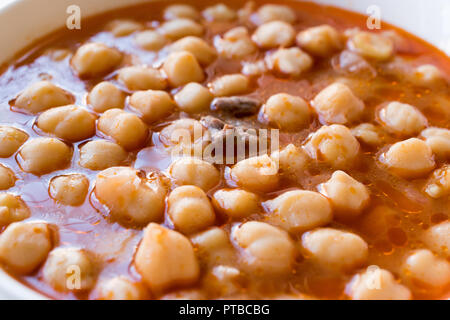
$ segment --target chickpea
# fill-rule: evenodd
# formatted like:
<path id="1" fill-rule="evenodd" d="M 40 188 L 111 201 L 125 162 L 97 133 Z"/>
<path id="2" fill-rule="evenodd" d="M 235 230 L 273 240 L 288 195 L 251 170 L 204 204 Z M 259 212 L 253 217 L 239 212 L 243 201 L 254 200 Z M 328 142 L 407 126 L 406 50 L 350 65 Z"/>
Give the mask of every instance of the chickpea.
<path id="1" fill-rule="evenodd" d="M 293 242 L 285 231 L 263 222 L 252 221 L 241 224 L 232 230 L 232 238 L 238 246 L 242 248 L 242 258 L 244 266 L 252 273 L 269 275 L 286 274 L 290 272 L 297 254 Z"/>
<path id="2" fill-rule="evenodd" d="M 445 83 L 445 79 L 443 74 L 440 69 L 433 65 L 428 64 L 426 65 L 422 65 L 416 68 L 413 73 L 411 78 L 412 82 L 416 84 L 421 86 L 430 87 L 444 83 Z"/>
<path id="3" fill-rule="evenodd" d="M 363 57 L 375 60 L 384 61 L 390 59 L 394 53 L 394 45 L 393 41 L 389 38 L 382 35 L 368 32 L 359 32 L 353 35 L 349 41 L 349 48 L 353 51 L 363 56 Z"/>
<path id="4" fill-rule="evenodd" d="M 250 88 L 249 79 L 245 76 L 241 74 L 228 74 L 230 75 L 225 75 L 215 79 L 212 83 L 209 84 L 211 92 L 218 97 L 227 96 L 231 96 L 243 94 L 249 91 Z"/>
<path id="5" fill-rule="evenodd" d="M 360 274 L 355 275 L 346 288 L 346 293 L 354 300 L 412 300 L 412 294 L 408 288 L 398 283 L 397 282 L 394 277 L 389 271 L 376 267 L 370 266 L 365 271 Z"/>
<path id="6" fill-rule="evenodd" d="M 124 19 L 118 19 L 110 22 L 106 27 L 106 29 L 112 33 L 115 37 L 122 37 L 127 36 L 143 28 L 142 24 L 132 20 Z"/>
<path id="7" fill-rule="evenodd" d="M 197 250 L 199 258 L 203 258 L 204 262 L 208 265 L 224 264 L 228 264 L 234 260 L 234 249 L 229 239 L 229 237 L 226 231 L 218 227 L 214 227 L 210 229 L 197 234 L 192 237 L 191 240 Z"/>
<path id="8" fill-rule="evenodd" d="M 100 83 L 93 88 L 87 97 L 87 101 L 92 107 L 95 112 L 102 113 L 110 109 L 118 108 L 121 109 L 124 107 L 125 95 L 118 87 L 111 83 L 106 81 Z"/>
<path id="9" fill-rule="evenodd" d="M 11 188 L 14 186 L 17 179 L 13 171 L 9 168 L 1 164 L 0 165 L 0 190 L 6 190 Z"/>
<path id="10" fill-rule="evenodd" d="M 273 160 L 267 155 L 253 157 L 239 161 L 231 170 L 231 177 L 238 185 L 246 189 L 259 192 L 260 191 L 265 192 L 273 190 L 278 186 L 279 179 L 278 172 L 278 167 L 274 160 Z"/>
<path id="11" fill-rule="evenodd" d="M 355 234 L 334 229 L 328 228 L 320 228 L 303 234 L 302 239 L 302 245 L 305 251 L 306 250 L 313 260 L 323 266 L 330 268 L 336 268 L 340 270 L 350 270 L 361 266 L 366 262 L 368 255 L 368 245 L 362 238 Z"/>
<path id="12" fill-rule="evenodd" d="M 175 104 L 171 97 L 166 91 L 150 90 L 146 91 L 139 91 L 134 93 L 130 98 L 129 102 L 130 106 L 139 112 L 142 118 L 146 123 L 150 124 L 161 120 L 169 116 L 173 112 L 175 108 Z"/>
<path id="13" fill-rule="evenodd" d="M 450 221 L 446 221 L 441 223 L 434 226 L 427 230 L 424 236 L 424 242 L 434 251 L 446 257 L 450 256 L 450 239 L 448 235 L 450 234 Z"/>
<path id="14" fill-rule="evenodd" d="M 236 268 L 224 265 L 218 265 L 211 269 L 206 275 L 204 279 L 204 282 L 206 286 L 206 290 L 213 292 L 223 297 L 224 296 L 234 297 L 235 295 L 239 295 L 242 288 L 240 281 L 242 278 L 242 274 L 240 270 Z"/>
<path id="15" fill-rule="evenodd" d="M 12 194 L 8 193 L 0 193 L 0 228 L 9 224 L 27 219 L 30 215 L 30 210 L 26 204 L 21 198 L 20 196 L 16 196 Z"/>
<path id="16" fill-rule="evenodd" d="M 19 155 L 20 155 L 19 164 L 24 171 L 37 175 L 43 175 L 58 170 L 63 169 L 69 165 L 72 157 L 72 149 L 61 141 L 53 138 L 34 138 L 34 139 L 27 141 L 20 150 Z"/>
<path id="17" fill-rule="evenodd" d="M 193 6 L 184 4 L 175 4 L 167 7 L 164 12 L 164 16 L 165 20 L 172 20 L 180 18 L 184 18 L 194 20 L 199 20 L 201 17 L 198 11 Z"/>
<path id="18" fill-rule="evenodd" d="M 120 109 L 110 109 L 103 114 L 99 119 L 98 124 L 98 129 L 104 134 L 110 137 L 127 150 L 134 150 L 141 147 L 146 143 L 149 133 L 148 129 L 142 120 L 135 115 L 124 111 Z"/>
<path id="19" fill-rule="evenodd" d="M 352 134 L 361 142 L 369 146 L 375 147 L 383 145 L 384 139 L 384 135 L 380 129 L 376 126 L 370 123 L 364 123 L 355 127 L 351 130 Z"/>
<path id="20" fill-rule="evenodd" d="M 32 223 L 16 222 L 9 225 L 0 237 L 0 261 L 10 268 L 15 274 L 26 275 L 31 273 L 39 267 L 45 260 L 53 245 L 53 235 L 49 225 L 45 223 Z"/>
<path id="21" fill-rule="evenodd" d="M 270 55 L 266 58 L 266 62 L 269 69 L 289 76 L 296 77 L 307 71 L 312 67 L 313 63 L 313 59 L 309 55 L 298 48 L 290 48 L 284 49 L 284 48 L 278 50 Z"/>
<path id="22" fill-rule="evenodd" d="M 208 110 L 213 99 L 213 96 L 208 89 L 198 83 L 192 82 L 183 87 L 174 97 L 179 109 L 185 112 L 193 114 Z"/>
<path id="23" fill-rule="evenodd" d="M 84 175 L 78 174 L 70 174 L 72 175 L 59 176 L 52 179 L 50 183 L 49 191 L 52 198 L 56 201 L 64 205 L 71 206 L 78 206 L 84 203 L 86 197 L 89 190 L 89 181 Z"/>
<path id="24" fill-rule="evenodd" d="M 436 257 L 430 250 L 421 249 L 410 254 L 405 261 L 402 271 L 405 277 L 421 287 L 423 286 L 433 290 L 442 291 L 450 282 L 450 263 L 443 259 Z"/>
<path id="25" fill-rule="evenodd" d="M 155 293 L 164 291 L 174 286 L 185 286 L 193 284 L 198 280 L 200 272 L 198 262 L 195 255 L 193 247 L 187 238 L 178 232 L 167 229 L 155 223 L 150 223 L 144 230 L 143 240 L 139 246 L 135 256 L 135 265 L 145 284 Z"/>
<path id="26" fill-rule="evenodd" d="M 207 21 L 222 22 L 229 22 L 235 20 L 237 17 L 237 13 L 221 2 L 220 4 L 215 5 L 207 8 L 203 11 L 203 15 L 204 17 Z"/>
<path id="27" fill-rule="evenodd" d="M 281 21 L 272 21 L 259 26 L 256 30 L 251 39 L 261 48 L 265 49 L 269 49 L 279 47 L 288 47 L 293 44 L 295 36 L 295 31 L 293 27 L 288 23 Z"/>
<path id="28" fill-rule="evenodd" d="M 100 283 L 97 294 L 96 293 L 96 298 L 100 300 L 145 300 L 149 298 L 149 295 L 144 287 L 141 283 L 135 282 L 123 276 L 117 276 Z"/>
<path id="29" fill-rule="evenodd" d="M 93 140 L 95 141 L 90 141 L 80 147 L 80 157 L 79 164 L 83 167 L 92 170 L 103 170 L 111 167 L 125 165 L 128 159 L 128 155 L 127 151 L 117 144 L 106 140 Z"/>
<path id="30" fill-rule="evenodd" d="M 77 72 L 80 77 L 95 77 L 111 71 L 121 63 L 122 59 L 122 54 L 117 50 L 100 43 L 87 43 L 89 44 L 82 45 L 76 52 L 71 61 L 73 69 Z"/>
<path id="31" fill-rule="evenodd" d="M 161 49 L 165 46 L 168 41 L 168 39 L 162 34 L 156 31 L 152 30 L 146 30 L 140 32 L 136 34 L 135 39 L 134 38 L 136 44 L 140 47 L 146 50 L 153 51 L 157 51 Z"/>
<path id="32" fill-rule="evenodd" d="M 112 218 L 128 225 L 145 225 L 152 221 L 159 221 L 163 217 L 165 205 L 166 188 L 159 177 L 142 177 L 137 170 L 127 167 L 113 167 L 100 172 L 97 176 L 95 190 L 95 194 L 98 200 L 107 207 Z"/>
<path id="33" fill-rule="evenodd" d="M 309 158 L 307 154 L 303 149 L 299 148 L 292 144 L 290 144 L 283 149 L 276 151 L 272 153 L 271 157 L 274 161 L 278 163 L 281 173 L 289 176 L 298 177 L 302 175 L 306 168 Z"/>
<path id="34" fill-rule="evenodd" d="M 91 289 L 95 284 L 97 273 L 95 266 L 90 253 L 82 249 L 74 248 L 56 248 L 51 251 L 45 264 L 42 273 L 44 281 L 56 290 L 60 292 L 77 291 L 86 291 Z M 74 271 L 75 270 L 79 271 L 80 281 L 74 284 L 73 288 L 69 286 L 69 278 Z"/>
<path id="35" fill-rule="evenodd" d="M 193 36 L 189 36 L 181 39 L 172 44 L 169 50 L 173 52 L 185 51 L 189 52 L 194 55 L 199 63 L 206 66 L 212 63 L 216 59 L 217 55 L 216 50 L 212 47 L 204 40 L 198 37 Z"/>
<path id="36" fill-rule="evenodd" d="M 220 172 L 213 165 L 208 162 L 204 161 L 200 159 L 188 157 L 184 157 L 174 161 L 169 168 L 169 172 L 170 176 L 174 178 L 178 184 L 183 185 L 193 185 L 198 187 L 202 189 L 206 192 L 208 191 L 218 184 L 220 179 Z"/>
<path id="37" fill-rule="evenodd" d="M 149 67 L 141 66 L 133 66 L 129 67 L 123 68 L 118 72 L 118 80 L 125 85 L 128 89 L 133 91 L 144 90 L 164 90 L 167 86 L 167 81 L 164 77 L 162 73 L 158 70 Z"/>
<path id="38" fill-rule="evenodd" d="M 294 11 L 290 8 L 288 6 L 271 4 L 262 5 L 257 12 L 258 22 L 262 23 L 266 23 L 268 22 L 277 20 L 282 21 L 289 23 L 294 23 L 296 19 L 296 15 Z"/>
<path id="39" fill-rule="evenodd" d="M 284 193 L 272 200 L 267 201 L 263 204 L 269 213 L 269 220 L 290 232 L 297 233 L 328 224 L 333 218 L 331 206 L 327 198 L 316 192 L 301 190 L 292 190 Z"/>
<path id="40" fill-rule="evenodd" d="M 412 138 L 407 140 L 396 143 L 389 148 L 389 150 L 380 157 L 380 161 L 384 164 L 394 173 L 404 178 L 417 178 L 425 175 L 431 171 L 435 167 L 435 163 L 431 148 L 423 141 L 416 138 Z"/>
<path id="41" fill-rule="evenodd" d="M 71 142 L 81 141 L 93 136 L 96 130 L 95 125 L 96 117 L 83 108 L 73 105 L 66 106 L 53 108 L 42 113 L 37 120 L 37 125 L 42 131 L 54 134 L 58 138 Z"/>
<path id="42" fill-rule="evenodd" d="M 334 123 L 339 124 L 344 124 L 358 120 L 364 108 L 364 104 L 360 99 L 355 96 L 350 88 L 344 84 L 340 83 L 334 83 L 322 90 L 314 99 L 311 104 L 324 122 L 330 124 Z"/>
<path id="43" fill-rule="evenodd" d="M 423 130 L 427 125 L 427 120 L 425 116 L 418 110 L 414 107 L 410 105 L 397 102 L 392 102 L 380 110 L 379 115 L 380 120 L 385 127 L 389 130 L 396 134 L 406 136 L 412 136 L 417 134 Z"/>
<path id="44" fill-rule="evenodd" d="M 320 25 L 322 26 L 312 27 L 307 29 L 299 33 L 296 38 L 297 44 L 302 48 L 311 54 L 317 56 L 321 57 L 325 57 L 329 56 L 335 52 L 340 50 L 343 46 L 342 37 L 336 29 L 328 25 Z"/>
<path id="45" fill-rule="evenodd" d="M 237 27 L 228 31 L 224 34 L 222 38 L 216 38 L 215 42 L 215 46 L 218 52 L 223 56 L 230 59 L 241 59 L 249 55 L 254 53 L 257 49 L 256 45 L 254 44 L 249 35 L 248 29 L 244 27 Z"/>
<path id="46" fill-rule="evenodd" d="M 39 81 L 27 87 L 17 98 L 14 103 L 15 107 L 23 109 L 31 113 L 35 114 L 54 107 L 65 105 L 67 105 L 73 102 L 73 96 L 61 88 L 48 81 Z"/>
<path id="47" fill-rule="evenodd" d="M 184 18 L 178 18 L 163 23 L 158 31 L 160 32 L 168 38 L 175 40 L 188 36 L 200 36 L 203 34 L 204 30 L 203 26 L 192 20 Z"/>
<path id="48" fill-rule="evenodd" d="M 445 196 L 450 195 L 450 166 L 446 165 L 446 166 L 434 171 L 430 180 L 427 184 L 425 188 L 425 193 L 431 197 L 437 199 Z"/>
<path id="49" fill-rule="evenodd" d="M 205 77 L 203 71 L 194 55 L 192 53 L 185 51 L 178 51 L 170 54 L 165 61 L 163 65 L 163 69 L 167 77 L 169 82 L 172 87 L 179 87 L 191 82 L 202 82 Z"/>
<path id="50" fill-rule="evenodd" d="M 16 128 L 9 126 L 0 126 L 0 158 L 6 158 L 10 157 L 26 142 L 28 138 L 28 134 Z"/>
<path id="51" fill-rule="evenodd" d="M 278 93 L 269 98 L 263 108 L 263 112 L 266 119 L 271 123 L 282 129 L 288 130 L 297 131 L 308 126 L 310 122 L 310 111 L 307 102 L 300 97 L 291 95 L 284 93 Z"/>
<path id="52" fill-rule="evenodd" d="M 217 211 L 221 212 L 231 219 L 243 219 L 253 214 L 259 213 L 261 209 L 259 205 L 259 198 L 256 194 L 240 189 L 234 189 L 230 190 L 222 189 L 215 192 L 213 196 L 213 204 Z"/>
<path id="53" fill-rule="evenodd" d="M 184 234 L 191 234 L 202 230 L 212 225 L 215 220 L 215 215 L 211 203 L 203 190 L 194 186 L 182 186 L 173 190 L 170 194 L 167 201 L 168 205 L 168 214 L 172 222 L 177 230 Z"/>
<path id="54" fill-rule="evenodd" d="M 330 200 L 335 210 L 335 215 L 339 218 L 352 218 L 359 215 L 365 207 L 369 204 L 370 198 L 369 192 L 366 186 L 353 178 L 343 171 L 336 171 L 328 181 L 319 186 L 319 191 Z"/>
<path id="55" fill-rule="evenodd" d="M 160 133 L 160 137 L 165 144 L 171 146 L 180 146 L 189 148 L 194 149 L 198 147 L 198 144 L 202 144 L 206 141 L 209 141 L 209 137 L 208 132 L 202 125 L 199 121 L 192 119 L 186 118 L 184 119 L 179 119 L 173 122 L 162 130 Z"/>
<path id="56" fill-rule="evenodd" d="M 429 128 L 422 131 L 421 135 L 425 140 L 427 144 L 432 150 L 435 155 L 440 158 L 445 159 L 450 159 L 450 130 L 441 128 Z"/>
<path id="57" fill-rule="evenodd" d="M 351 165 L 356 159 L 359 153 L 360 147 L 359 143 L 348 128 L 342 125 L 332 125 L 330 126 L 324 126 L 310 136 L 309 140 L 305 146 L 305 150 L 307 151 L 311 158 L 315 159 L 318 161 L 324 162 L 338 169 Z"/>

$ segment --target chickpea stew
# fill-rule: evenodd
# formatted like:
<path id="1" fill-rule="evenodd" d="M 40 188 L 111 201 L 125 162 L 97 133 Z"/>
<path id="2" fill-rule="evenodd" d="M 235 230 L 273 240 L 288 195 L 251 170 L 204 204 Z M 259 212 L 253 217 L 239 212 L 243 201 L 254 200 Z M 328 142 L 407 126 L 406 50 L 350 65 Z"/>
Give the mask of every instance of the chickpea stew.
<path id="1" fill-rule="evenodd" d="M 0 82 L 0 264 L 4 270 L 33 289 L 55 299 L 446 299 L 450 298 L 450 59 L 437 49 L 403 31 L 383 23 L 382 30 L 368 31 L 365 16 L 327 6 L 295 1 L 218 2 L 202 0 L 190 4 L 167 1 L 150 3 L 111 12 L 83 21 L 82 30 L 60 30 L 22 53 L 16 60 L 3 67 Z M 225 163 L 197 156 L 217 142 L 244 141 L 244 156 Z M 259 129 L 271 129 L 270 144 L 277 141 L 277 149 L 262 149 L 263 133 Z M 183 132 L 189 132 L 188 140 L 178 139 Z M 250 145 L 260 145 L 256 154 Z M 173 156 L 182 149 L 184 156 Z"/>

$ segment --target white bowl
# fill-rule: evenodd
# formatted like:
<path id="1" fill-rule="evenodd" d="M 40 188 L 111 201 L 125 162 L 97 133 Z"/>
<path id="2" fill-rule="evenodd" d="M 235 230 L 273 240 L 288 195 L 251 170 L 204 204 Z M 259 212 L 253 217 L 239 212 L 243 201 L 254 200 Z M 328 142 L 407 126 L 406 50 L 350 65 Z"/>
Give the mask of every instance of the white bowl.
<path id="1" fill-rule="evenodd" d="M 450 0 L 444 0 L 316 0 L 317 2 L 336 6 L 366 14 L 369 7 L 377 6 L 383 20 L 400 27 L 422 38 L 440 48 L 450 56 Z M 75 4 L 74 0 L 2 0 L 0 7 L 0 34 L 0 64 L 7 62 L 19 51 L 36 40 L 56 29 L 65 25 L 68 15 L 66 11 L 69 6 Z M 0 270 L 0 299 L 44 299 L 45 297 L 16 281 Z M 150 0 L 77 0 L 76 3 L 81 9 L 82 18 L 88 17 L 109 10 L 135 4 L 152 1 Z"/>

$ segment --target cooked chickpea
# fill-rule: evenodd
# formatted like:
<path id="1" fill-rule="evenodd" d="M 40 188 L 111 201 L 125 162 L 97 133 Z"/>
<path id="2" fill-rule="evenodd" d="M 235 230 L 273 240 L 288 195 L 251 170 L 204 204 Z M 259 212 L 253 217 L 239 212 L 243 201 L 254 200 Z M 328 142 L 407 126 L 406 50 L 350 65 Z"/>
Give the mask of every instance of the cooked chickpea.
<path id="1" fill-rule="evenodd" d="M 195 148 L 197 147 L 197 143 L 203 144 L 204 141 L 209 141 L 208 132 L 202 125 L 199 121 L 192 119 L 186 118 L 174 121 L 169 125 L 164 128 L 160 133 L 160 137 L 165 144 L 171 146 L 175 145 L 178 146 L 180 145 L 184 147 Z"/>
<path id="2" fill-rule="evenodd" d="M 220 173 L 218 169 L 208 162 L 204 161 L 200 159 L 188 157 L 184 157 L 173 162 L 169 169 L 170 176 L 174 178 L 178 184 L 183 185 L 193 185 L 198 187 L 202 189 L 206 192 L 218 184 L 220 179 Z"/>
<path id="3" fill-rule="evenodd" d="M 351 129 L 352 134 L 361 142 L 369 146 L 375 147 L 383 144 L 384 140 L 384 136 L 380 128 L 370 123 L 363 123 Z"/>
<path id="4" fill-rule="evenodd" d="M 274 160 L 267 155 L 254 157 L 239 161 L 231 170 L 231 177 L 239 186 L 252 191 L 270 191 L 275 189 L 278 185 L 279 180 L 278 171 L 278 167 Z"/>
<path id="5" fill-rule="evenodd" d="M 252 37 L 252 39 L 260 48 L 267 49 L 275 48 L 280 47 L 288 47 L 293 44 L 295 36 L 295 31 L 293 27 L 288 23 L 281 21 L 272 21 L 262 25 L 257 28 Z"/>
<path id="6" fill-rule="evenodd" d="M 214 267 L 205 275 L 204 282 L 208 291 L 209 292 L 213 292 L 222 296 L 229 297 L 234 297 L 237 295 L 241 294 L 242 285 L 241 285 L 240 281 L 242 278 L 242 274 L 240 270 L 236 268 L 224 265 L 218 265 Z"/>
<path id="7" fill-rule="evenodd" d="M 61 141 L 53 138 L 35 138 L 28 141 L 21 147 L 19 154 L 20 155 L 19 164 L 24 171 L 37 175 L 43 175 L 58 170 L 63 169 L 69 165 L 72 157 L 72 149 Z"/>
<path id="8" fill-rule="evenodd" d="M 223 56 L 230 59 L 241 59 L 253 53 L 258 49 L 251 39 L 247 28 L 243 27 L 237 27 L 228 31 L 224 34 L 222 38 L 216 38 L 215 42 L 215 46 L 218 52 Z"/>
<path id="9" fill-rule="evenodd" d="M 102 300 L 144 300 L 149 298 L 149 295 L 144 287 L 141 283 L 133 281 L 123 276 L 118 276 L 101 282 L 98 286 L 97 292 L 95 298 Z"/>
<path id="10" fill-rule="evenodd" d="M 166 22 L 162 24 L 158 31 L 170 39 L 175 40 L 188 36 L 200 36 L 203 34 L 204 30 L 203 26 L 196 22 L 192 20 L 184 18 L 178 18 Z"/>
<path id="11" fill-rule="evenodd" d="M 95 194 L 98 200 L 108 208 L 111 217 L 125 224 L 137 225 L 141 226 L 153 221 L 160 221 L 164 214 L 166 189 L 159 177 L 144 177 L 140 175 L 138 171 L 128 167 L 113 167 L 100 172 L 97 176 L 95 188 Z"/>
<path id="12" fill-rule="evenodd" d="M 225 75 L 215 79 L 212 83 L 209 84 L 211 92 L 217 97 L 238 95 L 243 94 L 249 91 L 250 87 L 249 79 L 245 76 L 241 74 L 228 74 L 230 75 Z"/>
<path id="13" fill-rule="evenodd" d="M 10 268 L 14 273 L 24 275 L 32 273 L 35 270 L 44 262 L 53 245 L 53 236 L 52 231 L 49 225 L 45 223 L 32 223 L 16 222 L 9 225 L 6 229 L 0 236 L 0 261 Z"/>
<path id="14" fill-rule="evenodd" d="M 291 95 L 284 93 L 278 93 L 269 98 L 263 108 L 263 113 L 266 119 L 277 127 L 281 129 L 296 131 L 298 131 L 308 126 L 310 122 L 310 111 L 307 102 L 300 97 Z"/>
<path id="15" fill-rule="evenodd" d="M 145 228 L 143 239 L 137 250 L 135 257 L 135 265 L 143 280 L 148 287 L 155 293 L 164 291 L 174 286 L 185 286 L 193 284 L 198 280 L 200 272 L 199 265 L 192 246 L 190 242 L 186 237 L 179 233 L 165 228 L 155 223 L 151 223 Z"/>
<path id="16" fill-rule="evenodd" d="M 319 186 L 319 191 L 330 200 L 335 210 L 335 216 L 345 219 L 348 218 L 352 218 L 360 214 L 365 207 L 369 204 L 370 198 L 369 192 L 366 186 L 353 178 L 343 171 L 336 171 L 328 181 Z"/>
<path id="17" fill-rule="evenodd" d="M 192 82 L 183 87 L 174 97 L 177 104 L 178 108 L 184 112 L 191 113 L 199 113 L 208 110 L 210 106 L 211 101 L 213 100 L 213 96 L 208 89 L 198 83 Z"/>
<path id="18" fill-rule="evenodd" d="M 270 55 L 266 58 L 266 62 L 269 69 L 289 76 L 296 77 L 307 71 L 312 67 L 313 63 L 313 59 L 309 55 L 298 48 L 290 48 L 284 49 L 284 48 L 278 50 Z"/>
<path id="19" fill-rule="evenodd" d="M 217 211 L 221 212 L 231 219 L 242 219 L 247 217 L 253 214 L 259 213 L 261 209 L 259 205 L 259 198 L 256 194 L 240 189 L 222 189 L 215 192 L 213 196 L 213 204 Z"/>
<path id="20" fill-rule="evenodd" d="M 237 13 L 221 2 L 220 4 L 215 5 L 207 8 L 203 11 L 203 15 L 205 19 L 209 21 L 222 22 L 228 22 L 233 20 L 237 18 Z"/>
<path id="21" fill-rule="evenodd" d="M 83 249 L 73 248 L 56 248 L 50 252 L 42 272 L 44 281 L 56 290 L 60 292 L 75 291 L 86 291 L 91 289 L 95 284 L 97 273 L 91 254 Z M 80 276 L 79 280 L 72 283 L 70 278 L 75 272 Z"/>
<path id="22" fill-rule="evenodd" d="M 422 65 L 416 68 L 413 73 L 411 79 L 413 83 L 423 86 L 427 87 L 437 85 L 446 81 L 440 69 L 433 65 L 428 64 L 426 65 Z"/>
<path id="23" fill-rule="evenodd" d="M 450 230 L 450 221 L 446 221 L 441 223 L 434 226 L 427 230 L 424 236 L 424 242 L 434 251 L 446 257 L 450 256 L 450 236 L 449 238 Z"/>
<path id="24" fill-rule="evenodd" d="M 98 129 L 104 134 L 110 137 L 127 150 L 133 150 L 143 146 L 146 142 L 149 134 L 148 129 L 144 122 L 140 118 L 133 114 L 124 111 L 120 109 L 110 109 L 101 116 L 98 121 Z"/>
<path id="25" fill-rule="evenodd" d="M 445 159 L 450 159 L 450 130 L 441 128 L 429 128 L 422 131 L 421 135 L 425 140 L 427 144 L 432 150 L 435 155 L 440 158 Z"/>
<path id="26" fill-rule="evenodd" d="M 192 53 L 185 51 L 178 51 L 170 54 L 165 61 L 163 65 L 163 69 L 167 77 L 169 82 L 172 87 L 179 87 L 191 82 L 202 82 L 205 77 L 203 71 L 194 55 Z"/>
<path id="27" fill-rule="evenodd" d="M 123 109 L 126 95 L 116 86 L 114 84 L 105 81 L 100 83 L 93 88 L 87 97 L 87 101 L 89 105 L 91 105 L 93 110 L 99 113 L 102 113 L 110 109 L 116 108 Z"/>
<path id="28" fill-rule="evenodd" d="M 50 109 L 42 113 L 37 120 L 37 125 L 42 131 L 50 133 L 61 139 L 71 142 L 81 141 L 93 136 L 96 130 L 95 125 L 96 117 L 83 108 L 73 105 L 69 105 L 67 106 L 59 107 Z"/>
<path id="29" fill-rule="evenodd" d="M 264 204 L 269 213 L 269 220 L 290 232 L 297 233 L 328 224 L 333 218 L 331 206 L 328 200 L 319 193 L 310 191 L 300 190 L 292 190 L 284 193 L 272 200 L 266 201 Z"/>
<path id="30" fill-rule="evenodd" d="M 232 230 L 232 238 L 238 246 L 242 248 L 242 258 L 244 266 L 253 273 L 261 274 L 285 274 L 290 272 L 297 254 L 293 242 L 285 231 L 266 223 L 254 221 L 250 221 L 242 224 L 236 227 Z"/>
<path id="31" fill-rule="evenodd" d="M 30 210 L 26 204 L 21 198 L 20 196 L 16 196 L 12 194 L 8 193 L 0 193 L 0 228 L 9 224 L 27 219 L 30 215 Z"/>
<path id="32" fill-rule="evenodd" d="M 0 158 L 6 158 L 10 157 L 26 142 L 28 138 L 28 134 L 16 128 L 9 126 L 0 126 Z"/>
<path id="33" fill-rule="evenodd" d="M 191 240 L 197 250 L 199 258 L 205 261 L 209 265 L 224 264 L 228 264 L 233 261 L 234 255 L 235 250 L 230 241 L 228 233 L 224 230 L 217 227 L 212 228 L 197 234 L 192 237 Z"/>
<path id="34" fill-rule="evenodd" d="M 23 109 L 31 113 L 35 114 L 54 107 L 67 105 L 73 102 L 73 96 L 61 88 L 48 81 L 39 81 L 27 87 L 17 98 L 14 103 L 15 107 Z"/>
<path id="35" fill-rule="evenodd" d="M 305 149 L 313 159 L 329 164 L 336 168 L 343 168 L 352 164 L 356 159 L 359 153 L 360 147 L 359 143 L 348 128 L 342 125 L 332 125 L 330 126 L 324 126 L 310 136 L 309 140 L 305 146 Z"/>
<path id="36" fill-rule="evenodd" d="M 169 51 L 176 52 L 181 51 L 185 51 L 189 52 L 194 55 L 198 62 L 203 65 L 208 65 L 212 63 L 216 58 L 217 54 L 214 48 L 210 46 L 207 42 L 202 39 L 198 37 L 193 36 L 189 36 L 181 39 L 172 44 Z"/>
<path id="37" fill-rule="evenodd" d="M 90 141 L 80 147 L 80 157 L 79 164 L 83 167 L 92 170 L 103 170 L 111 167 L 125 165 L 128 159 L 128 154 L 126 150 L 119 145 L 115 143 L 105 140 L 93 140 L 95 141 Z"/>
<path id="38" fill-rule="evenodd" d="M 169 116 L 173 112 L 175 108 L 175 104 L 171 97 L 166 91 L 150 90 L 146 91 L 139 91 L 134 93 L 130 98 L 129 102 L 130 106 L 139 112 L 142 118 L 146 123 L 150 124 L 161 120 Z"/>
<path id="39" fill-rule="evenodd" d="M 342 37 L 336 29 L 328 25 L 320 25 L 322 26 L 312 27 L 307 29 L 299 33 L 296 38 L 297 44 L 305 50 L 311 54 L 316 56 L 323 57 L 329 56 L 335 52 L 340 50 L 343 46 Z"/>
<path id="40" fill-rule="evenodd" d="M 359 32 L 353 35 L 349 41 L 349 45 L 350 49 L 361 55 L 366 58 L 382 61 L 388 60 L 394 53 L 394 45 L 392 40 L 388 37 L 378 34 L 367 32 Z"/>
<path id="41" fill-rule="evenodd" d="M 346 288 L 346 293 L 354 300 L 408 300 L 412 299 L 412 294 L 408 288 L 398 283 L 397 282 L 394 277 L 389 271 L 372 266 L 370 266 L 365 271 L 360 274 L 355 275 Z"/>
<path id="42" fill-rule="evenodd" d="M 201 17 L 197 9 L 190 5 L 182 4 L 175 4 L 167 7 L 164 11 L 164 19 L 167 20 L 172 20 L 180 18 L 184 18 L 194 20 L 199 20 Z"/>
<path id="43" fill-rule="evenodd" d="M 261 6 L 257 12 L 258 20 L 261 23 L 266 23 L 272 21 L 278 20 L 280 21 L 284 21 L 288 23 L 293 23 L 296 19 L 296 15 L 294 11 L 290 8 L 288 6 L 271 4 L 268 4 Z"/>
<path id="44" fill-rule="evenodd" d="M 215 220 L 215 215 L 211 203 L 203 190 L 194 186 L 182 186 L 173 190 L 170 194 L 167 201 L 168 207 L 168 214 L 176 229 L 184 234 L 191 234 L 202 230 L 212 225 Z"/>
<path id="45" fill-rule="evenodd" d="M 15 184 L 17 178 L 16 177 L 13 171 L 9 168 L 1 164 L 0 165 L 0 190 L 6 190 L 13 187 Z"/>
<path id="46" fill-rule="evenodd" d="M 78 206 L 84 203 L 86 197 L 89 190 L 89 181 L 84 175 L 78 174 L 70 174 L 72 175 L 59 176 L 52 179 L 50 183 L 49 191 L 52 198 L 59 203 L 70 206 Z"/>
<path id="47" fill-rule="evenodd" d="M 148 67 L 142 66 L 133 66 L 129 67 L 123 68 L 118 72 L 118 80 L 125 85 L 128 89 L 133 91 L 142 90 L 164 90 L 167 86 L 167 81 L 159 70 Z"/>
<path id="48" fill-rule="evenodd" d="M 420 177 L 430 172 L 435 167 L 435 163 L 431 148 L 423 141 L 416 138 L 412 138 L 407 140 L 396 143 L 389 148 L 389 150 L 380 157 L 380 161 L 386 165 L 392 172 L 404 178 L 415 178 Z"/>
<path id="49" fill-rule="evenodd" d="M 432 198 L 437 199 L 445 196 L 450 195 L 450 166 L 447 165 L 443 167 L 434 171 L 430 179 L 425 188 L 425 192 Z"/>
<path id="50" fill-rule="evenodd" d="M 135 43 L 140 47 L 146 50 L 153 51 L 157 51 L 161 49 L 165 46 L 168 41 L 168 39 L 162 34 L 156 31 L 152 30 L 146 30 L 140 32 L 136 34 L 135 39 Z"/>
<path id="51" fill-rule="evenodd" d="M 303 149 L 299 148 L 292 144 L 289 144 L 288 146 L 271 154 L 271 158 L 276 162 L 277 162 L 281 172 L 282 173 L 289 176 L 298 177 L 302 175 L 306 168 L 309 158 L 305 151 Z"/>
<path id="52" fill-rule="evenodd" d="M 423 130 L 427 125 L 427 120 L 425 116 L 418 110 L 414 107 L 410 105 L 397 102 L 392 102 L 380 110 L 379 114 L 379 118 L 382 124 L 389 130 L 396 134 L 406 136 L 412 136 L 417 134 Z"/>
<path id="53" fill-rule="evenodd" d="M 112 33 L 115 37 L 122 37 L 127 36 L 143 28 L 142 24 L 132 20 L 124 19 L 118 19 L 110 22 L 106 27 L 106 29 Z"/>
<path id="54" fill-rule="evenodd" d="M 414 252 L 408 256 L 403 267 L 404 276 L 420 287 L 425 287 L 440 291 L 450 283 L 450 263 L 443 259 L 437 257 L 429 250 L 422 249 Z"/>
<path id="55" fill-rule="evenodd" d="M 368 245 L 362 238 L 355 234 L 334 229 L 328 228 L 321 228 L 303 234 L 302 239 L 302 247 L 310 256 L 312 260 L 325 267 L 332 268 L 336 268 L 340 270 L 350 270 L 361 266 L 366 262 L 368 255 Z"/>
<path id="56" fill-rule="evenodd" d="M 118 50 L 99 43 L 87 43 L 89 44 L 82 45 L 76 52 L 71 61 L 73 69 L 77 72 L 80 77 L 93 77 L 101 75 L 111 71 L 121 63 L 122 59 L 122 54 Z"/>

